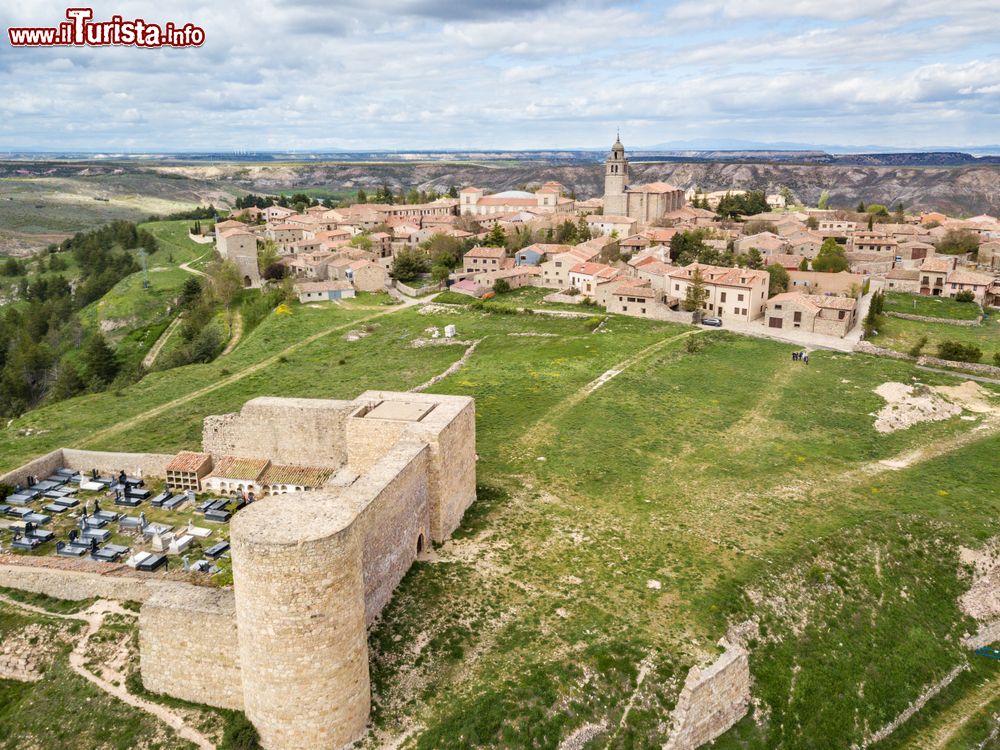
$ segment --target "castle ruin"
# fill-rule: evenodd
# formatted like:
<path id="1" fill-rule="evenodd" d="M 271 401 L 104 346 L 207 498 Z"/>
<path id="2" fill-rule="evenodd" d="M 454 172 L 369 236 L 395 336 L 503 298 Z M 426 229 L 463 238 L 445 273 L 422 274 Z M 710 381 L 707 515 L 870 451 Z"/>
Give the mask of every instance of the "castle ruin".
<path id="1" fill-rule="evenodd" d="M 244 711 L 257 728 L 266 750 L 343 747 L 363 736 L 371 707 L 366 633 L 413 562 L 429 544 L 446 541 L 475 497 L 475 401 L 467 397 L 368 391 L 352 401 L 258 398 L 247 402 L 239 413 L 207 417 L 203 426 L 203 452 L 217 461 L 223 457 L 308 469 L 328 477 L 320 487 L 288 493 L 272 492 L 236 513 L 230 525 L 234 586 L 224 590 L 152 579 L 121 578 L 124 596 L 140 600 L 140 670 L 146 689 L 187 700 Z M 111 453 L 58 449 L 0 478 L 13 483 L 62 468 L 84 471 L 140 467 L 145 476 L 165 477 L 177 458 L 170 455 Z M 91 587 L 93 573 L 49 571 L 5 565 L 4 582 L 51 594 Z M 108 576 L 96 576 L 104 590 L 118 586 Z"/>

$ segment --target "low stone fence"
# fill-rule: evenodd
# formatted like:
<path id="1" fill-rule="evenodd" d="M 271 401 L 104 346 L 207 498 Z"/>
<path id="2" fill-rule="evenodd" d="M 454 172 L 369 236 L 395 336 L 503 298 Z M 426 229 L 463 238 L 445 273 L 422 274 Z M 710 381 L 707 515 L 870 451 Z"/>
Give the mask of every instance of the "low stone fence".
<path id="1" fill-rule="evenodd" d="M 199 244 L 210 244 L 215 241 L 214 236 L 210 235 L 197 235 L 190 233 L 188 235 L 189 239 Z"/>
<path id="2" fill-rule="evenodd" d="M 167 454 L 135 453 L 84 450 L 65 448 L 58 448 L 0 476 L 0 483 L 12 486 L 27 484 L 26 478 L 30 475 L 39 480 L 44 479 L 60 468 L 66 468 L 85 473 L 95 469 L 102 473 L 116 474 L 122 470 L 131 475 L 140 474 L 161 477 L 165 476 L 165 467 L 174 456 Z"/>
<path id="3" fill-rule="evenodd" d="M 408 296 L 417 297 L 446 289 L 445 285 L 440 283 L 427 285 L 415 288 L 396 280 L 395 285 L 396 289 Z"/>
<path id="4" fill-rule="evenodd" d="M 890 317 L 916 321 L 959 326 L 973 327 L 981 325 L 983 317 L 980 315 L 974 319 L 960 319 L 942 318 L 890 311 L 883 313 Z"/>
<path id="5" fill-rule="evenodd" d="M 854 351 L 871 355 L 901 360 L 913 361 L 915 358 L 909 354 L 876 346 L 867 341 L 861 341 L 854 345 Z"/>
<path id="6" fill-rule="evenodd" d="M 544 297 L 542 301 L 552 303 L 577 304 L 581 304 L 585 298 L 585 295 L 580 294 L 576 295 L 570 295 L 559 292 L 555 292 Z"/>
<path id="7" fill-rule="evenodd" d="M 915 361 L 918 365 L 928 367 L 936 367 L 954 369 L 958 368 L 986 376 L 1000 378 L 1000 367 L 982 363 L 973 363 L 942 359 L 926 355 L 915 357 L 909 354 L 876 346 L 866 341 L 860 341 L 854 347 L 854 351 L 882 357 L 908 361 Z"/>
<path id="8" fill-rule="evenodd" d="M 959 368 L 987 376 L 992 377 L 1000 377 L 1000 367 L 981 363 L 976 363 L 962 362 L 942 359 L 925 355 L 921 355 L 917 360 L 917 365 L 954 368 Z"/>

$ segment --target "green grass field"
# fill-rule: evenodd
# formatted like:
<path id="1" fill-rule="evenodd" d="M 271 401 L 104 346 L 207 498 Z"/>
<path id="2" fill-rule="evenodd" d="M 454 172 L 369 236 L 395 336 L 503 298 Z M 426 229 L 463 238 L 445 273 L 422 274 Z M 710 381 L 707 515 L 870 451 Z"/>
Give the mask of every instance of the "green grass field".
<path id="1" fill-rule="evenodd" d="M 885 296 L 884 308 L 886 312 L 897 312 L 932 317 L 962 320 L 973 320 L 981 314 L 982 310 L 977 304 L 969 302 L 958 302 L 954 299 L 913 294 L 889 292 Z"/>
<path id="2" fill-rule="evenodd" d="M 983 352 L 982 362 L 992 364 L 993 355 L 1000 350 L 1000 317 L 991 314 L 980 326 L 965 326 L 909 320 L 883 316 L 880 320 L 877 334 L 871 341 L 876 345 L 902 352 L 908 352 L 921 337 L 927 337 L 927 343 L 923 349 L 923 354 L 936 355 L 938 343 L 951 340 L 978 346 Z"/>
<path id="3" fill-rule="evenodd" d="M 904 362 L 817 350 L 806 367 L 790 360 L 787 344 L 613 315 L 596 334 L 591 320 L 458 309 L 398 310 L 365 296 L 347 305 L 294 306 L 291 316 L 268 315 L 233 352 L 211 363 L 152 374 L 117 393 L 93 394 L 30 412 L 0 432 L 0 464 L 7 469 L 58 445 L 149 452 L 198 448 L 203 417 L 234 410 L 259 395 L 349 398 L 368 388 L 407 390 L 443 371 L 463 354 L 464 346 L 412 347 L 430 326 L 457 325 L 459 340 L 482 340 L 467 365 L 431 390 L 476 397 L 479 496 L 453 539 L 411 569 L 370 635 L 374 726 L 362 746 L 553 748 L 588 723 L 599 728 L 585 747 L 642 748 L 662 745 L 671 710 L 689 666 L 712 660 L 728 625 L 756 615 L 761 629 L 750 655 L 758 706 L 716 745 L 725 748 L 847 748 L 896 716 L 930 684 L 970 657 L 958 640 L 975 626 L 957 608 L 956 597 L 969 586 L 958 565 L 957 546 L 978 546 L 994 533 L 1000 505 L 1000 440 L 981 415 L 920 424 L 888 435 L 875 432 L 873 414 L 885 403 L 872 390 L 886 381 L 956 384 L 957 378 L 923 372 Z M 959 680 L 919 717 L 929 725 L 957 710 L 992 672 L 978 664 L 971 680 Z M 976 738 L 990 732 L 979 709 L 958 727 Z M 914 452 L 907 467 L 894 470 L 879 462 Z M 18 723 L 11 743 L 39 737 Z M 613 369 L 619 372 L 596 388 L 595 381 Z M 85 747 L 61 736 L 59 745 Z M 351 330 L 368 334 L 348 341 Z"/>

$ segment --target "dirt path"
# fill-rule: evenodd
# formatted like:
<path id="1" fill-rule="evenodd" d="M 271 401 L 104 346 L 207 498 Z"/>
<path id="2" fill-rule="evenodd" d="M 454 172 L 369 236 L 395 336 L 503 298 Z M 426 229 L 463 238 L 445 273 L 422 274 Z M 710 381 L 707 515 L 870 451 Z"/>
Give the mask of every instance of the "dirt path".
<path id="1" fill-rule="evenodd" d="M 660 340 L 634 354 L 617 364 L 595 379 L 548 410 L 523 437 L 520 443 L 520 448 L 529 452 L 541 444 L 555 432 L 555 422 L 605 384 L 626 370 L 653 355 L 669 344 L 683 338 L 703 332 L 700 328 Z"/>
<path id="2" fill-rule="evenodd" d="M 232 325 L 230 339 L 220 356 L 224 356 L 232 352 L 240 341 L 243 333 L 243 319 L 241 313 L 237 310 L 234 314 L 233 324 Z"/>
<path id="3" fill-rule="evenodd" d="M 363 324 L 384 316 L 421 304 L 421 302 L 413 301 L 381 311 L 369 316 L 338 324 L 318 332 L 242 370 L 189 393 L 149 409 L 121 422 L 98 431 L 82 442 L 79 447 L 86 448 L 97 444 L 101 441 L 123 432 L 148 419 L 155 417 L 221 388 L 231 385 L 276 363 L 281 359 L 331 334 Z"/>
<path id="4" fill-rule="evenodd" d="M 167 327 L 144 358 L 142 362 L 142 367 L 147 370 L 151 368 L 155 362 L 168 339 L 179 325 L 182 320 L 179 315 Z"/>
<path id="5" fill-rule="evenodd" d="M 115 601 L 99 600 L 82 612 L 74 614 L 55 613 L 40 607 L 20 602 L 1 595 L 0 600 L 15 607 L 53 618 L 80 621 L 86 623 L 86 628 L 69 655 L 69 664 L 72 670 L 104 692 L 125 703 L 152 715 L 175 730 L 180 737 L 194 744 L 201 750 L 215 750 L 215 745 L 197 730 L 190 726 L 179 716 L 164 706 L 141 698 L 130 693 L 125 688 L 125 676 L 105 666 L 104 671 L 113 678 L 114 683 L 96 675 L 86 667 L 86 654 L 90 639 L 99 631 L 108 613 L 135 617 L 136 613 L 123 608 Z"/>
<path id="6" fill-rule="evenodd" d="M 200 260 L 210 253 L 206 252 L 200 256 L 188 262 L 180 264 L 179 267 L 183 270 L 192 274 L 203 277 L 207 277 L 207 274 L 197 269 L 192 268 L 190 264 Z"/>

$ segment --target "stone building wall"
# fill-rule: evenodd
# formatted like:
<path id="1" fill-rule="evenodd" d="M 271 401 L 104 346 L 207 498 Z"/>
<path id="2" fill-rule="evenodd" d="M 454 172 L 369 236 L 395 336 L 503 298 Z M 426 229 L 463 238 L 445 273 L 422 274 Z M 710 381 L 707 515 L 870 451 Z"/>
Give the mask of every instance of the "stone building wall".
<path id="1" fill-rule="evenodd" d="M 248 506 L 234 517 L 231 529 L 237 628 L 246 714 L 258 729 L 263 747 L 273 750 L 300 748 L 339 748 L 363 736 L 371 706 L 361 558 L 362 538 L 354 522 L 354 510 L 332 501 L 326 492 L 300 493 L 291 504 L 284 498 L 269 497 Z"/>
<path id="2" fill-rule="evenodd" d="M 672 715 L 672 731 L 663 750 L 693 750 L 716 739 L 746 715 L 749 706 L 751 681 L 747 651 L 741 646 L 723 642 L 727 649 L 716 661 L 706 668 L 692 667 L 687 677 Z"/>
<path id="3" fill-rule="evenodd" d="M 399 439 L 405 429 L 412 423 L 407 422 L 377 419 L 366 419 L 362 416 L 367 410 L 366 406 L 346 420 L 345 437 L 347 463 L 355 473 L 362 474 L 386 455 L 387 450 Z"/>
<path id="4" fill-rule="evenodd" d="M 239 413 L 206 417 L 204 422 L 203 437 L 203 450 L 214 455 L 237 455 L 242 457 L 267 458 L 276 464 L 286 464 L 324 468 L 339 468 L 346 460 L 344 425 L 347 413 L 356 405 L 352 402 L 330 400 L 260 397 L 247 402 Z"/>
<path id="5" fill-rule="evenodd" d="M 141 677 L 145 688 L 153 692 L 228 709 L 243 710 L 243 690 L 238 649 L 235 636 L 235 601 L 232 589 L 215 589 L 179 584 L 157 586 L 141 608 L 139 620 Z"/>

